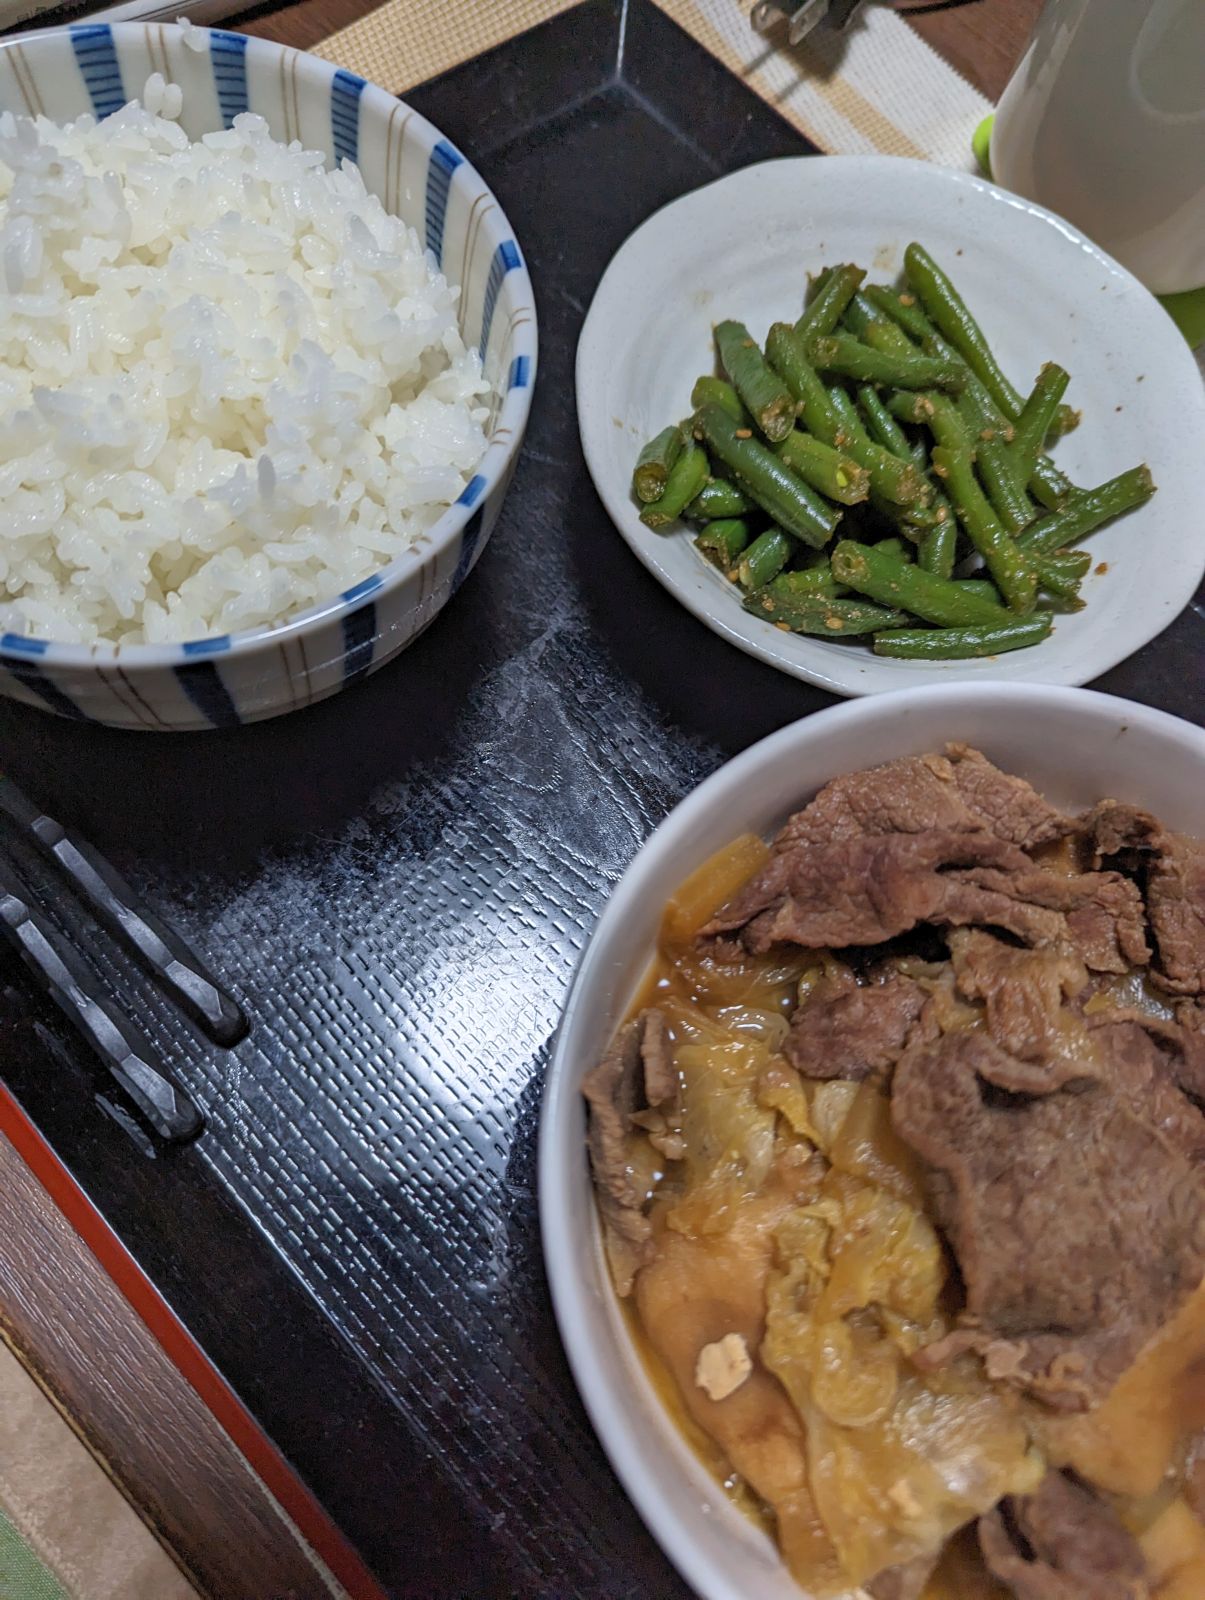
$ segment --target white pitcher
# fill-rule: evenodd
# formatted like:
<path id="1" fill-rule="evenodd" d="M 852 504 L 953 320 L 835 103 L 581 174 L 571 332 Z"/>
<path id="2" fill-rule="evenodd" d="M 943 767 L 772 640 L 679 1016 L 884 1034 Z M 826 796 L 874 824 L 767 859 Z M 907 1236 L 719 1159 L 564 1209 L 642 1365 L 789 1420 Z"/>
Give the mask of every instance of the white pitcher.
<path id="1" fill-rule="evenodd" d="M 1205 0 L 1047 0 L 1034 35 L 999 104 L 989 151 L 996 182 L 1061 214 L 1129 268 L 1155 293 L 1172 293 L 1205 287 Z"/>

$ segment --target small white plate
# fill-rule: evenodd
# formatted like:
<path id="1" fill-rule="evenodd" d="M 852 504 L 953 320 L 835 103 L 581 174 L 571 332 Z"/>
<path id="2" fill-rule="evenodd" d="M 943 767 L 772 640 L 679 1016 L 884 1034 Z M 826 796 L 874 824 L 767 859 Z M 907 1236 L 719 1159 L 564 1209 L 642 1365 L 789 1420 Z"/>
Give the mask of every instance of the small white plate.
<path id="1" fill-rule="evenodd" d="M 901 158 L 836 156 L 779 160 L 747 168 L 669 204 L 635 231 L 616 254 L 601 281 L 584 325 L 577 356 L 576 391 L 583 450 L 596 488 L 620 532 L 647 567 L 702 621 L 742 649 L 796 676 L 840 694 L 854 695 L 953 679 L 1005 679 L 1079 686 L 1111 668 L 1157 635 L 1187 605 L 1205 570 L 1205 388 L 1185 341 L 1155 299 L 1134 277 L 1059 217 L 972 176 Z M 808 273 L 835 262 L 856 260 L 875 282 L 893 280 L 910 240 L 920 240 L 950 273 L 1016 386 L 1027 393 L 1043 362 L 1055 359 L 1072 374 L 1068 402 L 1084 410 L 1083 424 L 1056 447 L 1056 460 L 1078 484 L 1094 485 L 1141 461 L 1149 462 L 1159 491 L 1147 505 L 1091 537 L 1087 547 L 1108 570 L 1085 581 L 1083 612 L 1057 618 L 1053 635 L 1037 647 L 979 661 L 924 663 L 876 658 L 867 646 L 792 635 L 742 610 L 739 593 L 694 550 L 690 530 L 656 534 L 643 526 L 629 486 L 636 455 L 646 438 L 689 413 L 692 382 L 713 367 L 712 322 L 728 317 L 743 320 L 760 340 L 772 322 L 798 317 Z"/>

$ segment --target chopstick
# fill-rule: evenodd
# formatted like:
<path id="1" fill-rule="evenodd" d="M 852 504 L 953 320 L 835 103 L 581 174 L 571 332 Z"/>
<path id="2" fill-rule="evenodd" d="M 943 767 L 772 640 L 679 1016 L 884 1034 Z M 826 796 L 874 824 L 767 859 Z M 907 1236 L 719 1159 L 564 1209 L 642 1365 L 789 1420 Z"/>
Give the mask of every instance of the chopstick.
<path id="1" fill-rule="evenodd" d="M 53 999 L 103 1059 L 109 1071 L 157 1133 L 174 1143 L 194 1137 L 201 1129 L 204 1121 L 199 1109 L 168 1073 L 150 1064 L 150 1049 L 96 992 L 96 980 L 79 959 L 64 946 L 22 898 L 23 890 L 7 862 L 0 858 L 0 932 L 19 953 Z"/>
<path id="2" fill-rule="evenodd" d="M 182 938 L 140 903 L 134 891 L 101 854 L 38 809 L 9 778 L 0 776 L 0 812 L 31 840 L 108 929 L 137 956 L 153 978 L 214 1042 L 229 1048 L 248 1032 L 248 1021 L 237 1003 L 223 991 Z"/>

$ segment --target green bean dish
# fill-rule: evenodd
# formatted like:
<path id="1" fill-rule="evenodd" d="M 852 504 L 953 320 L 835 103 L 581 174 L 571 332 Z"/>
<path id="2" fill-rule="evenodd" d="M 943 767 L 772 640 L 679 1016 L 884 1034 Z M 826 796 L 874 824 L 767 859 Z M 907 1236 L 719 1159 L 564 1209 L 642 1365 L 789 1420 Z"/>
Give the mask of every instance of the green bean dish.
<path id="1" fill-rule="evenodd" d="M 1047 447 L 1079 424 L 1080 415 L 1063 401 L 1070 375 L 1054 362 L 1045 363 L 1027 396 L 1014 387 L 949 277 L 920 244 L 907 247 L 903 285 L 866 284 L 864 269 L 845 263 L 825 269 L 810 284 L 805 308 L 796 322 L 775 322 L 760 346 L 742 323 L 726 319 L 714 326 L 718 371 L 700 376 L 690 395 L 691 415 L 648 440 L 634 465 L 633 488 L 644 524 L 661 532 L 694 523 L 696 549 L 732 582 L 748 612 L 786 631 L 870 644 L 878 656 L 930 661 L 989 656 L 1038 644 L 1051 633 L 1057 614 L 1080 610 L 1092 555 L 1076 547 L 1096 529 L 1149 500 L 1155 485 L 1145 463 L 1089 489 L 1075 486 L 1049 456 Z"/>

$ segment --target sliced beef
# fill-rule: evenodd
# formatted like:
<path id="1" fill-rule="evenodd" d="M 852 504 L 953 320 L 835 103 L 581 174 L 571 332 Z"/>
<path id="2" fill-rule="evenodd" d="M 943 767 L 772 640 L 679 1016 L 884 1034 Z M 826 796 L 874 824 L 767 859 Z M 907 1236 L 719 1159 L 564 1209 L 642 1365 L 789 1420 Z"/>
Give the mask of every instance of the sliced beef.
<path id="1" fill-rule="evenodd" d="M 877 767 L 842 776 L 825 786 L 808 806 L 791 818 L 776 841 L 775 850 L 785 850 L 797 844 L 822 845 L 864 836 L 903 833 L 987 831 L 1005 842 L 1028 848 L 1070 833 L 1076 824 L 1051 806 L 1024 780 L 1002 772 L 978 752 L 963 745 L 949 745 L 944 756 L 929 754 L 898 759 Z"/>
<path id="2" fill-rule="evenodd" d="M 965 804 L 981 825 L 1001 838 L 1028 850 L 1073 833 L 1078 823 L 1054 807 L 1024 779 L 1000 770 L 978 751 L 961 743 L 952 743 L 946 746 L 946 754 L 952 766 L 954 781 Z"/>
<path id="3" fill-rule="evenodd" d="M 1136 1540 L 1123 1526 L 1109 1506 L 1078 1481 L 1061 1472 L 1049 1471 L 1034 1495 L 1008 1498 L 978 1522 L 980 1545 L 988 1570 L 1020 1600 L 1146 1600 L 1150 1593 L 1144 1558 Z"/>
<path id="4" fill-rule="evenodd" d="M 1094 866 L 1099 868 L 1106 860 L 1134 852 L 1144 852 L 1156 849 L 1163 830 L 1158 821 L 1149 813 L 1126 803 L 1106 799 L 1097 804 L 1082 822 L 1083 836 L 1091 851 Z"/>
<path id="5" fill-rule="evenodd" d="M 1128 1017 L 1107 1015 L 1091 1019 L 1093 1047 L 1101 1074 L 1116 1092 L 1126 1097 L 1182 1152 L 1205 1169 L 1205 1119 L 1200 1108 L 1205 1099 L 1205 1053 L 1198 1042 L 1173 1023 L 1165 1023 L 1146 1014 Z"/>
<path id="6" fill-rule="evenodd" d="M 1063 1000 L 1079 994 L 1090 981 L 1083 961 L 1062 949 L 1032 951 L 1011 946 L 979 929 L 959 929 L 949 935 L 949 945 L 958 988 L 965 997 L 984 1001 L 989 1029 L 998 1043 L 1008 1052 L 1022 1059 L 1041 1059 L 1051 1052 L 1064 1025 Z"/>
<path id="7" fill-rule="evenodd" d="M 1199 1026 L 1191 1026 L 1184 1021 L 1178 1019 L 1173 1047 L 1175 1056 L 1173 1072 L 1178 1087 L 1205 1111 L 1205 1033 L 1201 1032 Z M 1179 1016 L 1192 1015 L 1181 1010 Z M 1150 1026 L 1144 1017 L 1142 1026 Z"/>
<path id="8" fill-rule="evenodd" d="M 906 1048 L 910 1050 L 926 1043 L 933 1044 L 944 1034 L 971 1027 L 981 1019 L 978 1008 L 964 999 L 957 990 L 952 964 L 947 962 L 943 971 L 937 976 L 928 979 L 926 985 L 928 994 L 917 1023 L 909 1037 Z"/>
<path id="9" fill-rule="evenodd" d="M 627 1145 L 635 1116 L 651 1106 L 660 1106 L 676 1095 L 678 1086 L 662 1016 L 657 1010 L 647 1010 L 619 1031 L 600 1063 L 583 1079 L 582 1091 L 589 1107 L 588 1144 L 594 1181 L 607 1238 L 608 1252 L 620 1294 L 628 1294 L 636 1271 L 648 1257 L 652 1236 L 651 1224 L 643 1211 L 644 1197 L 633 1182 Z"/>
<path id="10" fill-rule="evenodd" d="M 648 1106 L 656 1108 L 675 1100 L 679 1091 L 679 1081 L 665 1022 L 661 1012 L 655 1009 L 648 1009 L 639 1020 L 642 1025 L 640 1049 L 645 1099 Z"/>
<path id="11" fill-rule="evenodd" d="M 1205 1004 L 1199 1001 L 1181 1001 L 1176 1007 L 1175 1063 L 1172 1071 L 1180 1089 L 1205 1112 Z M 1145 1016 L 1142 1020 L 1143 1026 L 1150 1026 Z"/>
<path id="12" fill-rule="evenodd" d="M 926 1585 L 936 1566 L 936 1556 L 921 1556 L 905 1564 L 887 1569 L 863 1586 L 867 1594 L 874 1600 L 920 1600 Z"/>
<path id="13" fill-rule="evenodd" d="M 860 836 L 781 849 L 703 930 L 704 937 L 737 932 L 746 949 L 758 954 L 781 942 L 816 948 L 879 944 L 926 922 L 939 926 L 984 925 L 1002 929 L 1030 946 L 1072 945 L 1093 970 L 1128 972 L 1130 962 L 1146 959 L 1141 902 L 1133 883 L 1115 873 L 1096 873 L 1068 876 L 1037 867 L 1022 851 L 985 832 L 936 832 Z"/>
<path id="14" fill-rule="evenodd" d="M 1182 1028 L 1187 1032 L 1205 1036 L 1205 1001 L 1189 999 L 1184 999 L 1177 1002 L 1175 1009 L 1176 1018 Z"/>
<path id="15" fill-rule="evenodd" d="M 1181 1006 L 1174 1021 L 1145 1009 L 1107 1008 L 1085 1012 L 1085 1019 L 1097 1038 L 1119 1039 L 1126 1037 L 1127 1031 L 1141 1035 L 1149 1055 L 1157 1054 L 1164 1076 L 1200 1110 L 1205 1110 L 1205 1034 L 1197 1027 L 1187 1025 L 1184 1018 L 1192 1018 L 1192 1012 Z M 1102 1036 L 1099 1030 L 1109 1030 Z"/>
<path id="16" fill-rule="evenodd" d="M 777 854 L 703 930 L 704 936 L 738 931 L 746 948 L 758 954 L 783 941 L 816 948 L 879 944 L 923 922 L 938 920 L 949 889 L 945 868 L 990 865 L 1021 870 L 1030 864 L 1021 852 L 985 833 L 932 832 L 912 835 L 859 836 L 821 844 L 800 844 Z"/>
<path id="17" fill-rule="evenodd" d="M 1131 999 L 1137 1003 L 1125 1003 L 1128 998 L 1123 990 L 1120 1002 L 1107 987 L 1096 988 L 1091 984 L 1074 1002 L 1074 1008 L 1088 1027 L 1096 1030 L 1120 1023 L 1131 1024 L 1144 1032 L 1162 1052 L 1171 1077 L 1181 1091 L 1205 1111 L 1205 1019 L 1199 1001 L 1181 1000 L 1173 1008 L 1162 1004 L 1151 1005 L 1149 995 L 1139 990 Z"/>
<path id="18" fill-rule="evenodd" d="M 892 1096 L 892 1124 L 925 1163 L 931 1209 L 957 1260 L 967 1297 L 963 1326 L 917 1359 L 932 1368 L 965 1348 L 980 1352 L 991 1376 L 1031 1391 L 1057 1409 L 1082 1410 L 1105 1394 L 1152 1334 L 1175 1312 L 1205 1273 L 1205 1181 L 1191 1154 L 1125 1092 L 1111 1085 L 1094 1050 L 1082 1064 L 1066 1056 L 1045 1062 L 1020 1061 L 982 1032 L 961 1031 L 907 1049 L 896 1068 Z"/>
<path id="19" fill-rule="evenodd" d="M 1205 844 L 1184 835 L 1168 832 L 1151 814 L 1120 802 L 1103 801 L 1089 814 L 1084 827 L 1098 862 L 1111 859 L 1137 873 L 1145 882 L 1147 910 L 1157 949 L 1157 961 L 1152 976 L 1157 985 L 1172 994 L 1197 995 L 1205 994 Z"/>
<path id="20" fill-rule="evenodd" d="M 961 881 L 987 893 L 1004 896 L 1028 908 L 1041 908 L 1062 917 L 1057 939 L 1070 945 L 1092 971 L 1123 974 L 1149 960 L 1142 899 L 1133 882 L 1116 872 L 1094 872 L 1068 876 L 1028 863 L 1024 869 L 1002 871 L 996 868 L 976 869 L 957 875 Z M 1026 940 L 1031 943 L 1054 943 L 1050 940 Z M 999 925 L 1008 928 L 1009 924 L 1002 919 Z"/>
<path id="21" fill-rule="evenodd" d="M 1094 872 L 1062 880 L 1067 886 L 1065 907 L 1070 942 L 1092 971 L 1124 974 L 1134 967 L 1146 965 L 1150 958 L 1142 900 L 1133 882 L 1121 874 L 1110 872 Z M 1035 883 L 1032 891 L 1036 896 L 1040 891 Z M 1058 875 L 1042 874 L 1048 879 Z"/>
<path id="22" fill-rule="evenodd" d="M 1153 976 L 1156 983 L 1170 993 L 1196 996 L 1205 993 L 1205 845 L 1184 835 L 1167 834 L 1162 836 L 1162 848 L 1150 867 L 1147 880 L 1147 908 L 1158 951 L 1158 964 Z"/>
<path id="23" fill-rule="evenodd" d="M 899 833 L 976 831 L 976 825 L 953 783 L 951 765 L 940 756 L 929 754 L 899 760 L 841 776 L 824 786 L 803 810 L 790 818 L 773 844 L 776 852 L 786 851 L 797 845 L 825 845 L 864 837 Z"/>
<path id="24" fill-rule="evenodd" d="M 925 1003 L 926 992 L 912 979 L 897 973 L 885 974 L 881 981 L 847 987 L 837 994 L 816 993 L 796 1009 L 784 1048 L 787 1059 L 806 1077 L 814 1079 L 846 1079 L 855 1081 L 884 1076 L 895 1064 Z"/>

